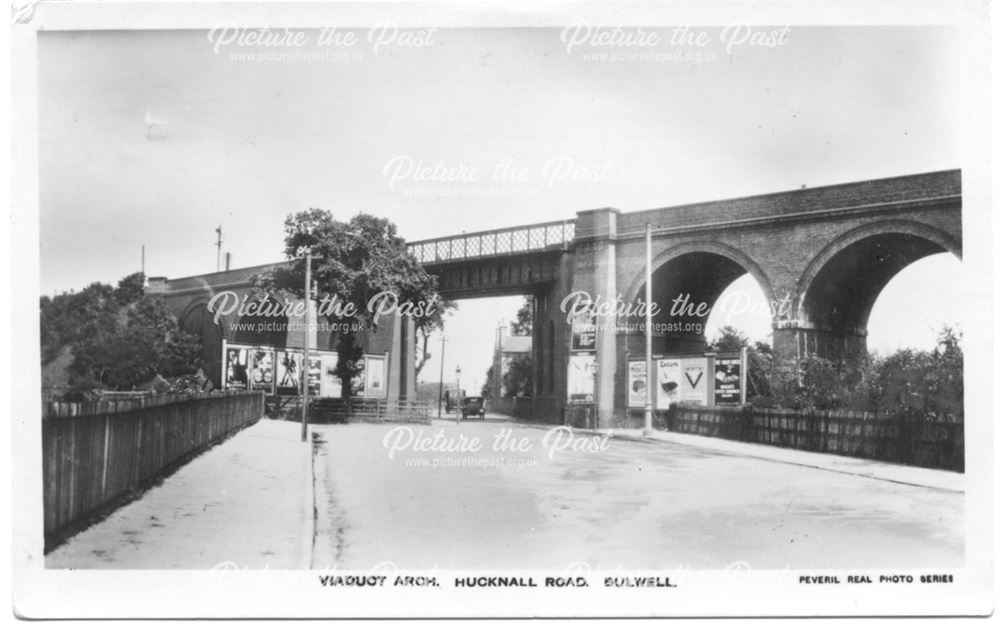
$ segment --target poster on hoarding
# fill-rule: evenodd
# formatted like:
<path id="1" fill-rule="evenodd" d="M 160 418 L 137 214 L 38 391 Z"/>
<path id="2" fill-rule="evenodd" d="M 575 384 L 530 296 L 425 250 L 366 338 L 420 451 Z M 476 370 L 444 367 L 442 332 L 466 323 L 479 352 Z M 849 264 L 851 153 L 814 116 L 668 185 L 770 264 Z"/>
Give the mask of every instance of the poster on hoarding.
<path id="1" fill-rule="evenodd" d="M 570 403 L 590 403 L 594 402 L 595 383 L 594 374 L 596 370 L 596 355 L 591 353 L 570 354 L 568 367 L 567 386 L 567 398 Z"/>
<path id="2" fill-rule="evenodd" d="M 597 332 L 594 314 L 581 313 L 575 316 L 572 327 L 571 351 L 592 351 L 596 350 L 596 336 Z"/>
<path id="3" fill-rule="evenodd" d="M 385 356 L 365 356 L 364 396 L 368 398 L 386 398 L 385 377 Z"/>
<path id="4" fill-rule="evenodd" d="M 714 367 L 715 389 L 715 405 L 738 405 L 741 401 L 741 357 L 726 357 L 724 358 L 716 358 Z"/>
<path id="5" fill-rule="evenodd" d="M 708 391 L 707 358 L 703 357 L 682 359 L 681 364 L 682 375 L 680 383 L 680 394 L 679 401 L 689 404 L 704 405 L 708 404 Z"/>
<path id="6" fill-rule="evenodd" d="M 308 382 L 309 396 L 316 397 L 321 395 L 322 363 L 322 357 L 317 354 L 310 354 L 309 359 Z"/>
<path id="7" fill-rule="evenodd" d="M 301 375 L 301 369 L 302 355 L 300 352 L 286 351 L 280 351 L 277 356 L 278 363 L 277 372 L 277 394 L 298 394 Z"/>
<path id="8" fill-rule="evenodd" d="M 223 381 L 226 389 L 240 389 L 244 390 L 248 388 L 249 351 L 246 347 L 226 346 L 226 357 L 224 362 Z"/>
<path id="9" fill-rule="evenodd" d="M 253 390 L 263 390 L 269 394 L 273 393 L 275 377 L 275 352 L 270 349 L 255 349 L 251 351 L 252 360 L 251 358 L 252 366 L 250 378 L 250 388 Z"/>
<path id="10" fill-rule="evenodd" d="M 319 395 L 325 397 L 336 397 L 338 398 L 342 396 L 342 384 L 340 379 L 336 374 L 336 370 L 338 361 L 338 357 L 336 353 L 323 353 L 320 355 L 321 363 L 321 378 Z"/>
<path id="11" fill-rule="evenodd" d="M 681 361 L 677 359 L 661 359 L 656 361 L 656 385 L 655 389 L 657 410 L 666 410 L 680 399 L 680 390 L 682 379 Z"/>
<path id="12" fill-rule="evenodd" d="M 630 361 L 628 364 L 628 408 L 644 408 L 646 400 L 646 385 L 647 373 L 645 361 Z"/>

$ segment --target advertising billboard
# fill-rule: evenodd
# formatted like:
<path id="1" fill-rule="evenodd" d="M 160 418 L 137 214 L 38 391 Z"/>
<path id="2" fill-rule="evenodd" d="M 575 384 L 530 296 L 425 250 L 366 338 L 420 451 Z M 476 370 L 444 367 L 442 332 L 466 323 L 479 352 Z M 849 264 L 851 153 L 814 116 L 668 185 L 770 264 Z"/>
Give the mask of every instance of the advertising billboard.
<path id="1" fill-rule="evenodd" d="M 251 349 L 251 361 L 252 365 L 250 379 L 250 386 L 251 390 L 263 390 L 268 394 L 272 394 L 274 389 L 275 375 L 275 353 L 273 349 L 260 348 Z"/>
<path id="2" fill-rule="evenodd" d="M 248 388 L 248 378 L 249 362 L 250 358 L 249 349 L 245 347 L 227 345 L 225 348 L 225 357 L 223 363 L 223 384 L 226 389 L 239 389 L 244 390 Z"/>
<path id="3" fill-rule="evenodd" d="M 708 386 L 709 377 L 707 373 L 709 360 L 705 357 L 681 358 L 680 402 L 689 404 L 708 405 Z"/>
<path id="4" fill-rule="evenodd" d="M 575 316 L 572 326 L 571 351 L 596 351 L 596 339 L 597 329 L 594 315 L 586 313 L 582 313 Z"/>
<path id="5" fill-rule="evenodd" d="M 655 389 L 656 403 L 656 410 L 666 410 L 680 399 L 682 376 L 681 361 L 677 359 L 661 359 L 656 361 L 656 384 Z"/>
<path id="6" fill-rule="evenodd" d="M 301 352 L 284 350 L 277 353 L 277 385 L 276 390 L 277 394 L 291 395 L 298 394 L 301 375 L 301 368 L 302 356 Z"/>
<path id="7" fill-rule="evenodd" d="M 329 353 L 325 352 L 320 355 L 321 367 L 320 389 L 319 394 L 324 397 L 336 397 L 338 398 L 342 396 L 342 384 L 340 378 L 335 374 L 338 361 L 338 357 L 336 353 Z"/>
<path id="8" fill-rule="evenodd" d="M 714 368 L 714 393 L 715 405 L 737 405 L 741 403 L 742 391 L 742 374 L 741 359 L 738 355 L 734 357 L 716 357 Z"/>
<path id="9" fill-rule="evenodd" d="M 646 363 L 643 361 L 630 361 L 628 364 L 628 408 L 644 408 L 646 400 L 646 382 L 647 376 Z"/>
<path id="10" fill-rule="evenodd" d="M 595 383 L 594 374 L 596 370 L 596 353 L 578 353 L 570 355 L 568 367 L 567 386 L 567 398 L 570 403 L 590 403 L 594 402 Z"/>
<path id="11" fill-rule="evenodd" d="M 374 356 L 366 355 L 365 360 L 364 383 L 364 396 L 367 398 L 382 398 L 386 397 L 385 371 L 385 356 Z"/>

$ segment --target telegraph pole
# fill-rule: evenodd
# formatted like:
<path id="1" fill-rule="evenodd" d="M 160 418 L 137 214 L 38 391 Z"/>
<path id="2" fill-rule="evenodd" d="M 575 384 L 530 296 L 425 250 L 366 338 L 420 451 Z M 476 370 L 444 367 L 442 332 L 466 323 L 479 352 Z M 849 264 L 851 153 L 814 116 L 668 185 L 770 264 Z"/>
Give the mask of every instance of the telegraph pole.
<path id="1" fill-rule="evenodd" d="M 217 237 L 217 241 L 216 245 L 217 249 L 217 267 L 216 272 L 220 271 L 221 267 L 221 253 L 222 235 L 221 224 L 216 229 Z"/>
<path id="2" fill-rule="evenodd" d="M 649 437 L 652 433 L 653 401 L 653 385 L 655 377 L 652 359 L 652 313 L 651 309 L 652 295 L 652 273 L 651 266 L 652 262 L 651 245 L 651 225 L 646 223 L 646 263 L 645 272 L 646 283 L 645 288 L 646 310 L 645 338 L 646 346 L 646 394 L 644 410 L 644 418 L 643 435 Z"/>

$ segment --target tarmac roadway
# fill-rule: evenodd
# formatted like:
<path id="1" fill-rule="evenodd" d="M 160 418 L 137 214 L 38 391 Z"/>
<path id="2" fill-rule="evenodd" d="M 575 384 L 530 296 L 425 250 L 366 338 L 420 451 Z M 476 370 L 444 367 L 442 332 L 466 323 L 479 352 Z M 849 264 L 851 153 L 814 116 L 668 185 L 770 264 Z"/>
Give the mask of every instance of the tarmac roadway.
<path id="1" fill-rule="evenodd" d="M 685 437 L 696 444 L 621 439 L 523 424 L 492 416 L 484 421 L 435 420 L 431 426 L 348 425 L 314 427 L 316 495 L 321 518 L 312 565 L 358 569 L 394 565 L 400 568 L 521 569 L 651 569 L 749 567 L 754 569 L 867 568 L 962 566 L 963 558 L 963 492 L 903 483 L 912 472 L 918 484 L 929 470 L 888 465 L 893 481 L 862 476 L 873 463 L 848 458 L 854 473 L 785 461 L 767 457 L 769 449 L 732 442 L 725 452 L 697 445 L 700 437 Z"/>
<path id="2" fill-rule="evenodd" d="M 312 443 L 299 443 L 299 425 L 265 419 L 190 462 L 139 498 L 46 555 L 47 568 L 111 568 L 202 569 L 211 567 L 353 569 L 393 566 L 403 569 L 653 569 L 747 567 L 755 569 L 959 567 L 963 561 L 963 505 L 960 475 L 688 436 L 664 435 L 668 440 L 640 440 L 599 436 L 489 417 L 483 421 L 436 420 L 430 425 L 311 425 Z"/>

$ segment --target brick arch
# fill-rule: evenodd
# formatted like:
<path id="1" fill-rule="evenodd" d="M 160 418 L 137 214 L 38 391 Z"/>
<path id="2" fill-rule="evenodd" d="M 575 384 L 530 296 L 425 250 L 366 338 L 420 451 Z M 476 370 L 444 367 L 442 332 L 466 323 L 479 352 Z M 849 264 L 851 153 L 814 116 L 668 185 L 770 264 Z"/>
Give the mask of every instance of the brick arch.
<path id="1" fill-rule="evenodd" d="M 793 295 L 795 317 L 825 330 L 863 334 L 871 309 L 882 290 L 897 273 L 910 264 L 932 254 L 948 252 L 961 259 L 961 242 L 947 232 L 919 222 L 900 220 L 892 220 L 865 225 L 851 230 L 836 238 L 813 257 L 797 281 Z"/>
<path id="2" fill-rule="evenodd" d="M 713 241 L 695 241 L 672 246 L 653 256 L 652 263 L 652 271 L 654 275 L 657 270 L 678 257 L 693 253 L 706 253 L 715 254 L 726 258 L 741 266 L 745 271 L 753 276 L 769 301 L 774 301 L 775 297 L 771 282 L 761 267 L 749 256 L 737 249 L 728 245 Z M 626 293 L 626 302 L 632 302 L 640 295 L 639 290 L 645 286 L 645 267 L 643 267 L 632 281 Z"/>
<path id="3" fill-rule="evenodd" d="M 178 319 L 178 323 L 181 328 L 198 336 L 202 347 L 201 354 L 206 375 L 216 387 L 221 387 L 222 340 L 228 336 L 229 331 L 227 326 L 223 323 L 215 323 L 213 319 L 214 314 L 209 311 L 207 306 L 210 298 L 206 296 L 197 298 L 188 304 Z"/>

